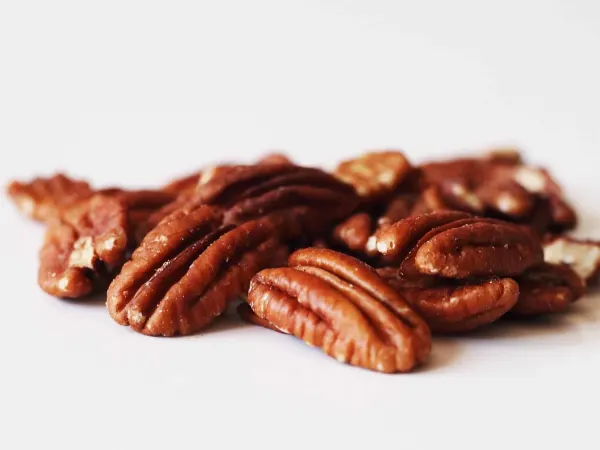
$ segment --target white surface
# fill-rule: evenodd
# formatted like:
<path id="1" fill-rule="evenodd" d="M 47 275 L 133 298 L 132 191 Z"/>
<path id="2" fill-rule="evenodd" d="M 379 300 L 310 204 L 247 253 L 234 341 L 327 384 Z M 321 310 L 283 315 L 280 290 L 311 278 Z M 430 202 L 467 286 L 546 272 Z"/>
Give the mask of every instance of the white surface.
<path id="1" fill-rule="evenodd" d="M 250 159 L 269 149 L 285 148 L 299 163 L 332 165 L 342 157 L 379 147 L 404 148 L 412 159 L 512 142 L 526 149 L 530 160 L 551 167 L 583 214 L 581 233 L 599 237 L 600 65 L 600 12 L 598 1 L 311 1 L 127 2 L 32 2 L 21 0 L 0 2 L 0 182 L 63 170 L 102 185 L 118 183 L 134 186 L 155 184 L 209 162 Z M 36 257 L 43 229 L 22 219 L 2 197 L 0 245 L 2 321 L 0 328 L 0 448 L 218 448 L 227 446 L 271 448 L 600 448 L 596 412 L 600 397 L 600 297 L 589 296 L 576 305 L 570 314 L 527 326 L 504 324 L 464 338 L 435 339 L 431 364 L 416 374 L 391 377 L 343 366 L 291 338 L 243 325 L 232 316 L 198 336 L 174 339 L 145 338 L 111 321 L 101 299 L 87 304 L 65 303 L 42 294 L 36 285 Z"/>

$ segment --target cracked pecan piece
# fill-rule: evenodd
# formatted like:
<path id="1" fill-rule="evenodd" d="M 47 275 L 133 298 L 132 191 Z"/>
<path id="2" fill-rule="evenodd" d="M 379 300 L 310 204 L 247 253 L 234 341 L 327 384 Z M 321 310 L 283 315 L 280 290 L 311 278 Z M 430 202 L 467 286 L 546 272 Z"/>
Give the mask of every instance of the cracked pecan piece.
<path id="1" fill-rule="evenodd" d="M 545 263 L 530 269 L 515 279 L 519 283 L 520 291 L 518 302 L 510 311 L 511 315 L 532 316 L 561 312 L 568 308 L 571 304 L 583 296 L 585 292 L 585 283 L 571 267 L 565 264 L 553 264 Z"/>
<path id="2" fill-rule="evenodd" d="M 407 176 L 411 170 L 411 166 L 409 162 L 402 152 L 396 151 L 382 151 L 378 152 L 369 152 L 357 158 L 341 162 L 333 173 L 339 179 L 352 186 L 363 200 L 370 201 L 387 197 L 394 192 Z"/>
<path id="3" fill-rule="evenodd" d="M 474 217 L 458 212 L 436 212 L 406 219 L 398 222 L 376 234 L 376 244 L 378 251 L 386 257 L 386 262 L 398 264 L 400 274 L 405 277 L 418 277 L 426 275 L 461 279 L 480 276 L 517 276 L 531 266 L 542 262 L 543 256 L 541 245 L 535 234 L 526 228 L 498 220 Z"/>
<path id="4" fill-rule="evenodd" d="M 249 166 L 237 166 L 229 168 L 205 184 L 198 190 L 196 199 L 201 203 L 218 206 L 225 209 L 225 223 L 239 223 L 259 217 L 274 211 L 295 207 L 307 207 L 320 212 L 320 220 L 312 224 L 322 232 L 326 230 L 331 223 L 348 215 L 356 208 L 358 201 L 356 194 L 352 188 L 319 169 L 308 168 L 284 164 L 265 164 Z"/>
<path id="5" fill-rule="evenodd" d="M 48 177 L 36 178 L 29 182 L 12 181 L 7 188 L 7 194 L 12 199 L 23 214 L 34 220 L 44 222 L 59 217 L 64 210 L 75 203 L 91 196 L 94 192 L 87 182 L 71 178 L 61 173 Z"/>
<path id="6" fill-rule="evenodd" d="M 592 284 L 597 278 L 600 271 L 600 242 L 591 240 L 581 240 L 566 236 L 560 236 L 558 237 L 553 237 L 546 241 L 543 246 L 544 250 L 544 258 L 546 262 L 554 264 L 568 264 L 583 281 L 587 284 Z"/>
<path id="7" fill-rule="evenodd" d="M 100 195 L 96 195 L 71 207 L 62 213 L 62 218 L 56 219 L 49 224 L 44 243 L 39 255 L 38 285 L 48 294 L 63 298 L 80 298 L 92 293 L 109 279 L 111 273 L 124 262 L 127 246 L 127 216 L 122 204 L 113 198 Z"/>
<path id="8" fill-rule="evenodd" d="M 470 280 L 463 281 L 451 280 L 438 280 L 418 283 L 400 278 L 396 272 L 384 269 L 378 269 L 378 273 L 406 300 L 411 307 L 421 315 L 434 333 L 447 334 L 468 332 L 489 324 L 493 323 L 513 308 L 519 296 L 519 285 L 511 278 L 493 278 L 482 281 Z"/>
<path id="9" fill-rule="evenodd" d="M 294 335 L 309 344 L 320 348 L 327 354 L 342 362 L 381 372 L 406 372 L 425 362 L 430 352 L 431 338 L 429 329 L 425 323 L 390 286 L 379 277 L 371 267 L 350 256 L 325 249 L 310 248 L 297 251 L 288 260 L 289 267 L 263 270 L 252 279 L 247 301 L 257 316 L 285 333 Z"/>
<path id="10" fill-rule="evenodd" d="M 204 205 L 197 205 L 179 210 L 163 220 L 149 233 L 109 287 L 107 301 L 108 310 L 114 320 L 144 334 L 169 336 L 190 334 L 200 330 L 225 311 L 228 303 L 246 291 L 251 278 L 258 271 L 271 265 L 277 265 L 284 261 L 288 250 L 282 243 L 288 238 L 302 233 L 297 211 L 291 210 L 263 217 L 237 226 L 223 224 L 223 215 L 220 209 Z"/>

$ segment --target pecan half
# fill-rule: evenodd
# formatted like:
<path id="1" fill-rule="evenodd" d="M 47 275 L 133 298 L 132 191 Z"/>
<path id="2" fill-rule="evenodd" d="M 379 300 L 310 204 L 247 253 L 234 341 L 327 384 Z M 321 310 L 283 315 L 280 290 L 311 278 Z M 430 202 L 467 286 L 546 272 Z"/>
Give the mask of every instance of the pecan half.
<path id="1" fill-rule="evenodd" d="M 533 233 L 522 227 L 498 220 L 464 216 L 461 212 L 436 212 L 402 220 L 376 234 L 376 245 L 378 250 L 387 257 L 387 261 L 395 261 L 399 263 L 399 271 L 405 277 L 431 275 L 460 279 L 477 276 L 512 276 L 520 274 L 529 267 L 542 261 L 543 255 L 540 242 Z"/>
<path id="2" fill-rule="evenodd" d="M 565 236 L 553 238 L 544 244 L 544 258 L 547 263 L 559 264 L 563 263 L 569 265 L 586 284 L 593 283 L 600 272 L 600 242 L 591 240 L 581 240 Z"/>
<path id="3" fill-rule="evenodd" d="M 88 295 L 107 281 L 110 274 L 124 262 L 127 246 L 127 216 L 122 204 L 113 198 L 100 195 L 96 195 L 73 206 L 62 213 L 62 218 L 51 222 L 46 234 L 44 243 L 39 255 L 40 264 L 38 274 L 38 283 L 45 292 L 58 297 L 67 298 L 78 298 Z"/>
<path id="4" fill-rule="evenodd" d="M 197 200 L 202 203 L 219 206 L 226 210 L 224 221 L 228 223 L 241 223 L 264 215 L 273 211 L 299 206 L 308 207 L 320 212 L 320 222 L 312 225 L 324 231 L 330 222 L 341 219 L 349 214 L 356 208 L 358 200 L 353 189 L 321 170 L 283 164 L 264 164 L 249 166 L 236 166 L 228 168 L 205 184 L 197 191 Z"/>
<path id="5" fill-rule="evenodd" d="M 300 250 L 291 255 L 288 262 L 289 267 L 263 270 L 252 279 L 247 301 L 257 315 L 285 333 L 292 334 L 309 344 L 320 348 L 327 354 L 342 362 L 382 372 L 405 372 L 426 361 L 430 351 L 430 332 L 426 324 L 405 302 L 400 296 L 379 277 L 371 267 L 352 257 L 331 250 L 311 248 Z"/>
<path id="6" fill-rule="evenodd" d="M 334 173 L 337 178 L 354 187 L 354 188 L 361 198 L 371 200 L 385 197 L 394 192 L 399 185 L 403 182 L 412 167 L 404 155 L 404 154 L 398 151 L 382 151 L 380 152 L 370 152 L 351 160 L 344 161 L 338 165 Z"/>
<path id="7" fill-rule="evenodd" d="M 389 271 L 385 279 L 424 319 L 434 333 L 465 333 L 492 323 L 501 317 L 514 307 L 519 295 L 519 286 L 515 281 L 509 278 L 494 278 L 483 281 L 465 281 L 459 282 L 447 280 L 438 282 L 428 286 L 419 286 L 406 282 L 395 275 L 390 276 Z M 385 276 L 385 272 L 380 273 Z"/>
<path id="8" fill-rule="evenodd" d="M 59 217 L 64 209 L 83 199 L 88 198 L 93 194 L 93 191 L 87 182 L 73 179 L 63 174 L 59 173 L 51 177 L 45 178 L 36 178 L 29 182 L 12 181 L 7 188 L 7 193 L 23 214 L 35 220 L 44 222 Z"/>
<path id="9" fill-rule="evenodd" d="M 572 303 L 580 298 L 585 293 L 585 284 L 575 271 L 565 264 L 552 264 L 546 263 L 530 269 L 516 279 L 520 288 L 520 296 L 514 308 L 510 311 L 512 315 L 529 316 L 562 312 Z"/>
<path id="10" fill-rule="evenodd" d="M 225 310 L 229 302 L 247 290 L 248 284 L 253 275 L 264 267 L 281 263 L 287 253 L 287 248 L 280 243 L 292 233 L 299 234 L 298 221 L 294 211 L 268 216 L 236 226 L 222 224 L 223 216 L 221 210 L 203 205 L 177 211 L 159 223 L 157 227 L 148 234 L 110 286 L 108 292 L 107 306 L 113 319 L 123 325 L 129 325 L 135 330 L 145 334 L 171 336 L 177 334 L 190 334 L 202 329 Z"/>
<path id="11" fill-rule="evenodd" d="M 255 314 L 249 304 L 245 302 L 241 302 L 236 309 L 238 316 L 245 322 L 265 328 L 275 331 L 282 332 L 266 320 L 261 318 Z"/>

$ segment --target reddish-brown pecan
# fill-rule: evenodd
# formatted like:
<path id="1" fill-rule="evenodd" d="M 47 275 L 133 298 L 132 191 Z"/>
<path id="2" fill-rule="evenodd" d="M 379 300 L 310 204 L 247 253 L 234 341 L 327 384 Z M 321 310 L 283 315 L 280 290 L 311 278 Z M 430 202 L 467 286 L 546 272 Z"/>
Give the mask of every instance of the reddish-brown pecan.
<path id="1" fill-rule="evenodd" d="M 220 209 L 203 205 L 178 210 L 164 220 L 148 234 L 109 288 L 107 303 L 110 314 L 120 324 L 129 325 L 135 330 L 145 334 L 169 336 L 194 333 L 210 323 L 217 316 L 224 312 L 229 302 L 247 290 L 250 279 L 258 271 L 271 265 L 277 265 L 286 259 L 287 249 L 282 243 L 288 237 L 302 233 L 296 211 L 290 210 L 267 216 L 236 226 L 222 224 L 223 216 Z"/>
<path id="2" fill-rule="evenodd" d="M 501 152 L 478 158 L 464 158 L 447 161 L 426 163 L 422 168 L 430 184 L 436 188 L 435 192 L 430 192 L 425 202 L 431 210 L 448 209 L 458 209 L 482 215 L 498 217 L 515 222 L 535 225 L 537 229 L 543 224 L 545 228 L 539 230 L 543 232 L 548 231 L 563 231 L 574 227 L 577 220 L 575 212 L 567 203 L 559 186 L 546 170 L 523 164 L 518 153 L 514 152 Z M 540 221 L 539 200 L 547 201 L 548 217 L 545 222 Z"/>
<path id="3" fill-rule="evenodd" d="M 515 279 L 519 283 L 520 293 L 518 301 L 510 311 L 511 315 L 531 316 L 562 312 L 572 303 L 580 298 L 585 293 L 585 283 L 567 264 L 553 264 L 545 263 L 530 269 Z"/>
<path id="4" fill-rule="evenodd" d="M 176 179 L 174 179 L 162 187 L 162 190 L 176 195 L 189 195 L 194 192 L 199 181 L 202 175 L 202 172 L 198 171 Z"/>
<path id="5" fill-rule="evenodd" d="M 600 272 L 600 242 L 591 240 L 582 240 L 564 236 L 550 238 L 544 245 L 544 258 L 546 262 L 554 264 L 559 264 L 563 263 L 569 265 L 586 284 L 590 284 L 594 282 Z"/>
<path id="6" fill-rule="evenodd" d="M 214 177 L 197 191 L 197 200 L 202 203 L 219 206 L 225 209 L 225 223 L 239 223 L 262 216 L 271 212 L 292 207 L 307 207 L 320 212 L 320 220 L 312 224 L 322 232 L 334 221 L 346 217 L 356 208 L 358 201 L 356 194 L 352 188 L 319 169 L 307 168 L 284 164 L 264 164 L 249 166 L 235 166 L 223 171 L 219 176 Z"/>
<path id="7" fill-rule="evenodd" d="M 350 256 L 325 249 L 310 248 L 297 251 L 291 255 L 286 268 L 267 269 L 257 274 L 252 280 L 248 296 L 248 302 L 256 314 L 284 333 L 292 334 L 310 345 L 319 347 L 327 354 L 342 362 L 382 372 L 405 372 L 426 361 L 430 351 L 430 331 L 425 323 L 390 286 L 379 277 L 371 267 Z"/>
<path id="8" fill-rule="evenodd" d="M 514 307 L 519 295 L 519 288 L 517 283 L 509 278 L 493 278 L 482 281 L 468 280 L 464 281 L 433 279 L 410 280 L 404 279 L 398 275 L 397 270 L 383 268 L 376 271 L 425 319 L 433 333 L 462 333 L 471 331 L 494 322 Z"/>
<path id="9" fill-rule="evenodd" d="M 294 165 L 294 163 L 285 153 L 273 152 L 275 153 L 270 153 L 260 158 L 257 162 L 257 164 L 261 164 L 290 165 Z"/>
<path id="10" fill-rule="evenodd" d="M 46 234 L 45 241 L 39 255 L 40 263 L 38 274 L 38 283 L 45 292 L 58 297 L 69 298 L 79 298 L 87 295 L 106 283 L 111 275 L 124 262 L 127 246 L 127 216 L 122 204 L 113 198 L 97 194 L 72 206 L 62 213 L 62 218 L 53 220 L 50 224 Z"/>
<path id="11" fill-rule="evenodd" d="M 241 302 L 236 309 L 238 316 L 245 322 L 275 331 L 281 332 L 269 322 L 267 320 L 263 319 L 255 314 L 249 304 L 245 302 Z"/>
<path id="12" fill-rule="evenodd" d="M 400 221 L 376 234 L 376 247 L 385 256 L 388 263 L 394 262 L 398 264 L 400 274 L 405 277 L 416 277 L 427 275 L 461 279 L 480 276 L 513 276 L 521 273 L 531 266 L 541 262 L 543 258 L 541 245 L 534 233 L 523 227 L 497 220 L 466 216 L 459 212 L 437 212 L 410 218 Z"/>
<path id="13" fill-rule="evenodd" d="M 36 178 L 29 182 L 12 181 L 7 188 L 7 192 L 22 213 L 27 216 L 35 220 L 45 222 L 55 218 L 59 217 L 64 210 L 75 203 L 91 196 L 93 191 L 87 182 L 73 179 L 63 174 L 59 173 L 51 177 L 45 178 Z"/>
<path id="14" fill-rule="evenodd" d="M 334 172 L 336 177 L 346 183 L 352 186 L 363 200 L 370 201 L 378 199 L 385 198 L 394 192 L 397 188 L 404 180 L 411 170 L 411 166 L 404 154 L 398 151 L 381 151 L 379 152 L 369 152 L 357 158 L 341 162 Z"/>

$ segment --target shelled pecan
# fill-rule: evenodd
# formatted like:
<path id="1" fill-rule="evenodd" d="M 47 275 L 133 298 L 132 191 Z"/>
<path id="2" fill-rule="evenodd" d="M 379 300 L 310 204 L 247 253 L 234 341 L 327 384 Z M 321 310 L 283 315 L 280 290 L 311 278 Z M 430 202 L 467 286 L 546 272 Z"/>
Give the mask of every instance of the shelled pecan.
<path id="1" fill-rule="evenodd" d="M 518 301 L 510 311 L 511 315 L 531 316 L 562 312 L 585 293 L 585 286 L 584 282 L 575 271 L 565 264 L 553 264 L 545 263 L 530 269 L 515 279 L 519 283 L 520 293 Z"/>
<path id="2" fill-rule="evenodd" d="M 248 303 L 244 302 L 241 302 L 236 309 L 238 316 L 245 322 L 275 331 L 280 332 L 279 330 L 266 320 L 256 315 L 252 310 Z"/>
<path id="3" fill-rule="evenodd" d="M 544 258 L 547 263 L 559 264 L 563 263 L 569 265 L 586 284 L 593 284 L 596 280 L 600 271 L 600 241 L 578 239 L 566 236 L 553 236 L 544 243 Z"/>
<path id="4" fill-rule="evenodd" d="M 406 372 L 425 362 L 430 352 L 430 332 L 424 321 L 408 306 L 404 300 L 379 277 L 371 267 L 350 256 L 325 249 L 308 248 L 296 252 L 289 257 L 288 267 L 263 270 L 253 278 L 248 295 L 248 302 L 257 316 L 285 333 L 294 335 L 309 344 L 321 348 L 325 353 L 341 362 L 383 372 Z"/>
<path id="5" fill-rule="evenodd" d="M 168 336 L 193 333 L 203 328 L 224 311 L 229 302 L 245 292 L 253 275 L 263 268 L 282 263 L 287 255 L 287 246 L 283 245 L 287 240 L 303 234 L 306 223 L 316 218 L 304 209 L 290 209 L 276 212 L 240 225 L 223 224 L 223 214 L 221 209 L 205 205 L 180 209 L 159 223 L 157 227 L 148 234 L 109 288 L 107 304 L 111 316 L 120 324 L 127 325 L 144 334 Z"/>
<path id="6" fill-rule="evenodd" d="M 127 231 L 127 215 L 122 203 L 111 197 L 97 194 L 88 199 L 81 201 L 62 212 L 61 217 L 52 220 L 46 233 L 44 244 L 39 255 L 38 285 L 46 292 L 57 297 L 68 298 L 80 298 L 93 292 L 108 281 L 110 276 L 124 261 L 128 244 Z"/>

